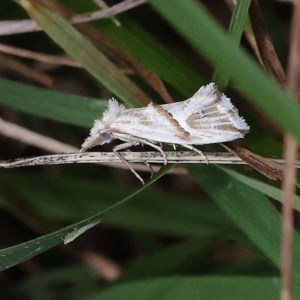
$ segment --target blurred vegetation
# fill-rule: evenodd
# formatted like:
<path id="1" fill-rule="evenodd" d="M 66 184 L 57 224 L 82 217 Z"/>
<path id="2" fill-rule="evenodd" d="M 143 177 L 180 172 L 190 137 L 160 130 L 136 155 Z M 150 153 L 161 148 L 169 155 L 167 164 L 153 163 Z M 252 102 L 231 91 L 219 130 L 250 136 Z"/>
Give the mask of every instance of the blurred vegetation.
<path id="1" fill-rule="evenodd" d="M 130 171 L 99 165 L 73 165 L 31 167 L 0 170 L 0 269 L 0 298 L 5 299 L 221 299 L 272 299 L 279 296 L 280 222 L 280 182 L 271 181 L 248 166 L 188 165 L 186 175 L 166 174 L 173 166 L 163 167 L 150 181 L 148 172 L 141 174 L 148 182 L 143 188 Z M 0 36 L 0 43 L 56 56 L 70 55 L 82 67 L 74 67 L 47 63 L 0 53 L 0 102 L 1 118 L 66 144 L 79 148 L 94 120 L 105 110 L 108 98 L 115 95 L 128 106 L 142 106 L 150 99 L 158 103 L 164 103 L 170 95 L 176 102 L 188 98 L 202 85 L 209 83 L 215 70 L 214 79 L 225 85 L 229 81 L 226 93 L 252 128 L 240 144 L 259 155 L 278 156 L 282 153 L 282 134 L 287 131 L 300 138 L 299 108 L 261 67 L 249 39 L 252 33 L 247 14 L 250 1 L 239 1 L 236 7 L 227 4 L 232 1 L 154 0 L 115 17 L 121 22 L 120 28 L 110 19 L 100 19 L 89 24 L 71 25 L 65 20 L 74 13 L 84 13 L 100 9 L 93 1 L 81 0 L 47 1 L 32 1 L 32 6 L 21 6 L 10 0 L 0 1 L 0 19 L 4 20 L 35 19 L 45 31 Z M 291 12 L 291 4 L 278 1 L 261 0 L 260 3 L 264 21 L 284 66 L 287 59 Z M 49 154 L 44 150 L 0 135 L 1 160 Z M 100 223 L 70 244 L 62 245 L 66 234 L 83 227 L 94 219 L 100 219 Z M 300 235 L 295 231 L 293 279 L 300 280 Z M 200 148 L 210 151 L 221 150 L 218 145 Z M 114 145 L 107 145 L 100 150 L 110 151 Z M 112 6 L 119 1 L 107 1 L 107 5 Z M 299 211 L 299 196 L 294 207 Z M 300 287 L 294 284 L 295 292 Z"/>

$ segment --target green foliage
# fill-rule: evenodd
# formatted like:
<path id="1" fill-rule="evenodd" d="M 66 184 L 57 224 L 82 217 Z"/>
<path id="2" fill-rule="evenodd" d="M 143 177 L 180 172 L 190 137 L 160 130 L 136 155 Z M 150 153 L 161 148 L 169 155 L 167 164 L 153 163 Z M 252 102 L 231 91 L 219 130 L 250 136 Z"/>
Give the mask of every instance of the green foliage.
<path id="1" fill-rule="evenodd" d="M 226 300 L 237 299 L 259 299 L 265 299 L 269 297 L 275 298 L 278 296 L 279 286 L 279 281 L 274 278 L 228 277 L 224 278 L 220 277 L 171 277 L 167 278 L 152 279 L 141 281 L 135 281 L 115 287 L 101 293 L 97 293 L 87 298 L 88 300 L 105 299 L 173 299 L 193 299 L 197 298 L 202 299 L 222 299 Z"/>
<path id="2" fill-rule="evenodd" d="M 130 187 L 120 170 L 117 174 L 102 166 L 67 166 L 0 170 L 0 204 L 3 212 L 30 226 L 40 237 L 24 238 L 24 242 L 4 242 L 0 251 L 0 270 L 6 270 L 40 254 L 36 259 L 43 267 L 41 274 L 24 278 L 4 290 L 13 297 L 25 297 L 29 299 L 162 299 L 269 299 L 279 298 L 280 214 L 269 198 L 281 201 L 280 189 L 274 182 L 257 176 L 255 171 L 242 167 L 230 168 L 201 165 L 191 165 L 187 167 L 190 177 L 178 178 L 174 175 L 161 179 L 173 166 L 165 166 L 143 187 Z M 151 13 L 149 19 L 142 20 L 128 15 L 118 17 L 123 25 L 119 29 L 109 20 L 95 21 L 94 25 L 125 51 L 162 79 L 177 102 L 188 97 L 200 86 L 210 81 L 198 56 L 199 53 L 210 62 L 215 71 L 213 78 L 223 90 L 229 81 L 237 88 L 280 128 L 300 139 L 299 107 L 242 48 L 238 46 L 245 24 L 250 1 L 239 1 L 233 13 L 229 32 L 225 33 L 211 15 L 193 0 L 152 0 L 146 10 Z M 43 34 L 30 33 L 36 51 L 57 51 L 53 42 L 81 64 L 84 72 L 91 74 L 91 81 L 95 79 L 129 106 L 139 106 L 142 99 L 152 95 L 148 85 L 135 75 L 126 76 L 115 63 L 115 58 L 103 53 L 83 34 L 52 8 L 38 4 L 27 6 L 25 1 L 18 1 L 39 24 L 50 38 L 43 49 L 36 42 Z M 61 133 L 47 124 L 49 120 L 58 121 L 67 143 L 72 141 L 73 133 L 70 124 L 90 128 L 94 119 L 100 116 L 106 107 L 107 101 L 69 94 L 0 78 L 1 109 L 7 113 L 22 114 L 19 122 L 37 131 L 48 132 L 53 138 Z M 123 271 L 117 281 L 109 285 L 84 266 L 65 265 L 70 259 L 70 253 L 61 251 L 72 247 L 50 249 L 62 243 L 67 233 L 83 228 L 97 219 L 101 224 L 91 230 L 95 244 L 99 240 L 100 248 L 105 250 L 105 243 L 118 244 L 112 249 L 120 254 L 127 244 L 117 237 L 124 234 L 129 237 L 133 255 L 124 254 L 120 260 Z M 259 154 L 278 155 L 282 144 L 256 119 L 256 115 L 246 110 L 242 97 L 238 96 L 234 101 L 251 126 L 251 132 L 246 136 L 244 144 Z M 233 261 L 220 260 L 215 252 L 222 251 L 227 242 L 248 253 L 246 262 L 239 258 Z M 296 283 L 300 278 L 299 234 L 295 231 L 293 277 Z M 85 12 L 95 8 L 91 1 L 64 0 L 73 11 Z M 100 227 L 108 238 L 94 234 Z M 295 210 L 300 211 L 299 195 L 295 201 Z M 11 18 L 15 18 L 25 11 L 19 8 Z M 0 226 L 8 227 L 4 217 Z M 10 152 L 11 148 L 3 147 L 3 153 Z M 32 149 L 29 155 L 39 155 Z M 52 289 L 61 283 L 63 288 Z M 101 99 L 109 98 L 103 92 Z M 74 244 L 85 239 L 81 236 Z M 84 127 L 82 137 L 88 133 Z M 279 25 L 275 21 L 273 30 Z M 189 42 L 193 50 L 184 43 Z M 299 299 L 298 292 L 293 299 Z M 26 37 L 24 43 L 30 45 Z"/>
<path id="3" fill-rule="evenodd" d="M 53 120 L 80 126 L 90 127 L 95 119 L 102 115 L 103 111 L 106 109 L 107 101 L 92 99 L 91 98 L 65 94 L 50 90 L 43 89 L 11 81 L 1 78 L 0 83 L 1 96 L 0 103 L 12 108 L 37 116 L 49 118 Z"/>

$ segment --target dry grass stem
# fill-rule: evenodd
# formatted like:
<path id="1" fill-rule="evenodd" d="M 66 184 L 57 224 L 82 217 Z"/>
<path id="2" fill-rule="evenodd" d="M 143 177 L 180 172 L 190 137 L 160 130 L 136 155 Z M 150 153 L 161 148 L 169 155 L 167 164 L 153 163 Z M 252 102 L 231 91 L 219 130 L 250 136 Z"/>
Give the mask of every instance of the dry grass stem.
<path id="1" fill-rule="evenodd" d="M 88 22 L 95 20 L 98 20 L 102 18 L 110 18 L 121 13 L 129 10 L 145 3 L 146 3 L 146 0 L 126 0 L 122 2 L 106 9 L 94 12 L 88 13 L 83 14 L 72 17 L 70 20 L 71 23 L 76 24 Z M 23 20 L 21 21 L 4 21 L 0 22 L 0 35 L 9 35 L 23 33 L 27 32 L 40 31 L 41 29 L 34 20 Z"/>
<path id="2" fill-rule="evenodd" d="M 50 76 L 33 67 L 29 66 L 26 64 L 20 61 L 1 53 L 0 54 L 0 67 L 11 72 L 22 76 L 25 78 L 33 81 L 44 86 L 49 87 L 53 85 L 54 81 L 54 79 Z"/>
<path id="3" fill-rule="evenodd" d="M 50 64 L 63 65 L 75 67 L 79 67 L 81 66 L 77 62 L 70 58 L 66 56 L 61 56 L 49 55 L 24 49 L 11 46 L 3 44 L 0 43 L 0 52 L 11 55 L 25 58 Z"/>
<path id="4" fill-rule="evenodd" d="M 98 5 L 101 9 L 106 9 L 110 7 L 104 2 L 106 1 L 100 0 L 94 0 L 94 3 Z M 120 25 L 121 27 L 121 24 L 119 20 L 115 17 L 111 17 L 111 18 L 115 25 L 119 27 Z"/>
<path id="5" fill-rule="evenodd" d="M 293 241 L 294 219 L 293 211 L 296 186 L 296 180 L 297 172 L 294 166 L 294 164 L 298 156 L 298 147 L 296 139 L 287 134 L 284 139 L 284 156 L 286 160 L 284 167 L 284 176 L 282 184 L 282 204 L 283 202 L 282 211 L 283 218 L 282 229 L 281 252 L 281 274 L 282 278 L 281 293 L 281 300 L 292 300 L 292 280 L 291 276 L 292 262 L 292 247 Z M 299 97 L 300 85 L 299 86 L 300 78 L 300 1 L 294 1 L 294 10 L 291 24 L 290 47 L 288 66 L 288 89 L 294 96 L 296 100 Z"/>
<path id="6" fill-rule="evenodd" d="M 0 161 L 0 168 L 14 168 L 27 166 L 65 164 L 80 163 L 106 163 L 110 162 L 117 163 L 123 163 L 118 156 L 116 156 L 114 152 L 88 152 L 84 153 L 78 153 L 58 154 L 16 159 L 4 161 Z M 232 153 L 228 152 L 204 153 L 205 157 L 192 151 L 166 151 L 165 153 L 167 157 L 168 163 L 179 164 L 197 164 L 202 163 L 206 165 L 207 161 L 211 164 L 231 164 L 248 165 L 245 161 Z M 119 152 L 123 157 L 126 160 L 131 163 L 142 162 L 164 164 L 164 158 L 160 152 L 127 152 Z M 280 158 L 267 158 L 279 164 L 284 164 L 284 160 Z M 300 168 L 300 161 L 297 161 L 294 166 L 296 168 Z"/>
<path id="7" fill-rule="evenodd" d="M 230 143 L 222 144 L 227 150 L 233 153 L 242 159 L 243 161 L 263 175 L 271 179 L 276 180 L 281 180 L 283 177 L 283 166 L 278 163 L 272 159 L 261 156 L 252 152 L 245 148 L 241 147 L 237 145 L 233 142 Z"/>
<path id="8" fill-rule="evenodd" d="M 283 68 L 278 57 L 274 47 L 270 36 L 263 23 L 262 17 L 260 9 L 258 0 L 252 0 L 249 10 L 249 14 L 252 28 L 256 41 L 259 51 L 260 56 L 264 65 L 266 69 L 281 85 L 281 86 L 286 87 L 287 79 Z"/>
<path id="9" fill-rule="evenodd" d="M 39 148 L 53 153 L 70 152 L 74 152 L 78 151 L 78 149 L 55 140 L 32 131 L 10 122 L 5 121 L 0 118 L 0 134 L 10 138 Z"/>

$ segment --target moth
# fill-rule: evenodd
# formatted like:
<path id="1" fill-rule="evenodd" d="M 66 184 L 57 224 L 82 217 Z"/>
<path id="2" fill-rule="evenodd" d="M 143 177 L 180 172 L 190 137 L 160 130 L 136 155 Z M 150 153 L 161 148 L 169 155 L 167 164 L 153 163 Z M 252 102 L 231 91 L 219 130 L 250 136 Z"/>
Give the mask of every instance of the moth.
<path id="1" fill-rule="evenodd" d="M 80 228 L 74 228 L 71 232 L 67 233 L 65 237 L 63 239 L 64 244 L 67 244 L 73 241 L 78 237 L 84 233 L 88 230 L 93 227 L 100 222 L 99 220 L 90 223 Z"/>
<path id="2" fill-rule="evenodd" d="M 141 108 L 127 109 L 121 104 L 114 99 L 109 100 L 108 107 L 101 119 L 95 120 L 89 136 L 84 142 L 80 151 L 83 152 L 92 147 L 109 143 L 116 139 L 123 141 L 124 143 L 114 147 L 113 152 L 124 162 L 140 181 L 144 184 L 143 180 L 122 156 L 119 151 L 134 146 L 144 144 L 150 146 L 159 151 L 163 155 L 165 165 L 167 162 L 167 158 L 161 146 L 162 143 L 172 144 L 175 149 L 176 144 L 196 152 L 202 155 L 204 154 L 192 145 L 199 145 L 226 142 L 241 138 L 249 131 L 249 127 L 243 118 L 239 116 L 238 110 L 234 107 L 229 98 L 219 91 L 214 82 L 202 87 L 190 98 L 184 101 L 169 104 L 159 105 L 152 103 L 145 107 Z"/>

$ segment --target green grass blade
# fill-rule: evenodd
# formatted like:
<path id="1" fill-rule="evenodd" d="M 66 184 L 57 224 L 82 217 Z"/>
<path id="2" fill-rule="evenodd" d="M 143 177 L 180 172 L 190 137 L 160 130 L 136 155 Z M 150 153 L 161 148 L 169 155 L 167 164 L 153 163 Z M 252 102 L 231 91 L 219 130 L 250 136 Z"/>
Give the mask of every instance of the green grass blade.
<path id="1" fill-rule="evenodd" d="M 120 279 L 121 280 L 129 280 L 153 277 L 164 276 L 171 274 L 177 273 L 184 270 L 191 271 L 192 267 L 191 267 L 195 262 L 211 244 L 215 243 L 221 237 L 216 234 L 212 234 L 209 236 L 205 236 L 204 238 L 190 239 L 168 247 L 162 250 L 157 251 L 132 263 L 124 272 Z"/>
<path id="2" fill-rule="evenodd" d="M 94 219 L 90 218 L 74 224 L 73 224 L 62 229 L 47 235 L 38 238 L 21 244 L 0 250 L 0 272 L 14 266 L 31 258 L 50 249 L 63 242 L 63 238 L 71 231 L 76 228 L 80 228 L 90 223 Z"/>
<path id="3" fill-rule="evenodd" d="M 230 300 L 256 300 L 279 299 L 280 281 L 278 278 L 270 277 L 258 277 L 240 276 L 232 277 L 228 276 L 224 277 L 218 276 L 205 277 L 193 276 L 174 276 L 172 277 L 167 277 L 132 281 L 110 287 L 104 291 L 100 291 L 89 297 L 86 297 L 85 300 L 109 300 L 113 299 L 124 300 L 141 300 L 152 299 L 175 300 L 215 299 Z"/>
<path id="4" fill-rule="evenodd" d="M 249 5 L 250 7 L 251 0 L 246 0 L 242 1 L 237 1 L 235 5 L 233 14 L 231 19 L 230 26 L 228 32 L 228 36 L 231 38 L 233 46 L 234 44 L 238 47 L 247 20 Z M 215 82 L 220 90 L 224 90 L 228 84 L 229 80 L 228 76 L 226 76 L 219 71 L 218 67 L 217 67 L 214 73 L 212 78 L 212 82 Z"/>
<path id="5" fill-rule="evenodd" d="M 235 171 L 230 169 L 218 166 L 220 168 L 225 172 L 231 176 L 245 184 L 262 193 L 267 196 L 272 198 L 280 202 L 282 202 L 282 192 L 280 188 L 271 185 L 253 178 L 246 176 Z M 300 211 L 300 197 L 297 195 L 295 195 L 294 204 L 294 209 L 298 211 Z"/>
<path id="6" fill-rule="evenodd" d="M 32 114 L 36 116 L 46 117 L 61 122 L 80 126 L 91 127 L 95 119 L 100 117 L 106 108 L 108 102 L 103 100 L 99 100 L 91 98 L 66 94 L 51 90 L 48 90 L 31 86 L 27 84 L 17 83 L 6 79 L 0 78 L 0 88 L 1 92 L 0 103 L 21 111 Z"/>
<path id="7" fill-rule="evenodd" d="M 96 220 L 101 220 L 109 212 L 123 204 L 145 189 L 156 181 L 171 169 L 174 165 L 169 165 L 161 168 L 159 172 L 146 184 L 142 187 L 130 195 L 121 200 L 117 202 L 113 205 L 106 209 L 92 216 L 74 224 L 68 226 L 62 229 L 52 233 L 30 241 L 14 246 L 4 249 L 0 250 L 0 271 L 7 269 L 29 259 L 54 247 L 63 241 L 62 238 L 66 236 L 66 234 L 70 232 L 76 228 L 80 228 L 94 222 Z"/>

